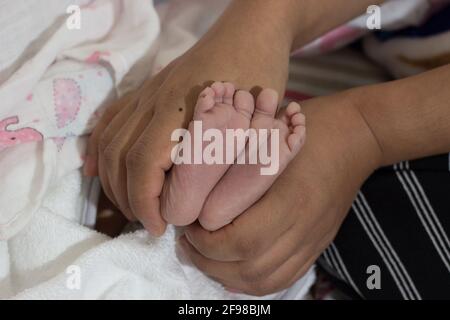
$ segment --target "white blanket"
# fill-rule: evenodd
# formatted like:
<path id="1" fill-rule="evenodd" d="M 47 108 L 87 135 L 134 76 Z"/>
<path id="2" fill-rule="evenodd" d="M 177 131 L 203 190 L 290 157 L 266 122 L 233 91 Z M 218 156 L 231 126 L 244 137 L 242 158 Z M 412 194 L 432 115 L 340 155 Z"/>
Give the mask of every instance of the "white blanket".
<path id="1" fill-rule="evenodd" d="M 226 1 L 176 0 L 162 6 L 156 11 L 150 0 L 102 0 L 92 1 L 46 0 L 45 7 L 40 0 L 0 1 L 0 40 L 3 48 L 0 54 L 0 197 L 0 298 L 25 299 L 180 299 L 242 298 L 227 292 L 218 284 L 207 278 L 187 262 L 177 250 L 175 230 L 171 227 L 162 239 L 153 239 L 144 231 L 136 231 L 113 240 L 84 226 L 86 210 L 94 205 L 88 199 L 95 200 L 95 188 L 90 179 L 83 178 L 79 170 L 82 166 L 87 134 L 91 131 L 103 107 L 123 92 L 135 87 L 148 75 L 157 71 L 192 45 L 210 25 L 226 5 Z M 316 277 L 313 269 L 290 290 L 267 298 L 303 298 Z M 70 30 L 67 26 L 65 12 L 68 4 L 81 5 L 81 30 Z M 161 33 L 160 16 L 164 21 Z M 142 67 L 132 68 L 139 62 Z"/>

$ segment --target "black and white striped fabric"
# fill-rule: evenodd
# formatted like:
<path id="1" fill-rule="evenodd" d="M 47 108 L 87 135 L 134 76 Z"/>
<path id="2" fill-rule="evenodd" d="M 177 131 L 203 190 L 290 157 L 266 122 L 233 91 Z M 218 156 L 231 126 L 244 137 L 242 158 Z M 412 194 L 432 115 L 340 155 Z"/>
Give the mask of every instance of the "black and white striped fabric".
<path id="1" fill-rule="evenodd" d="M 347 217 L 342 226 L 335 240 L 323 254 L 320 263 L 348 285 L 356 295 L 366 299 L 401 299 L 410 300 L 433 299 L 450 299 L 450 154 L 413 161 L 408 161 L 376 171 L 366 182 L 358 194 Z M 368 266 L 378 266 L 380 271 L 380 289 L 370 289 L 366 282 L 372 273 L 367 271 Z"/>

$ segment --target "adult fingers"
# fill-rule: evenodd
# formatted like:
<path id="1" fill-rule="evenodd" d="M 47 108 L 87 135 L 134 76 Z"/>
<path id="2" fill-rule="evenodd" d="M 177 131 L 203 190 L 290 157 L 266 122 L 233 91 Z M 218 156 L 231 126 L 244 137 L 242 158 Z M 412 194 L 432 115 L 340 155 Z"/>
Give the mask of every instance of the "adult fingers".
<path id="1" fill-rule="evenodd" d="M 309 250 L 311 249 L 307 248 L 291 256 L 282 264 L 271 273 L 265 276 L 260 276 L 256 277 L 247 271 L 251 267 L 251 263 L 243 262 L 221 262 L 207 258 L 198 252 L 187 240 L 182 238 L 179 243 L 191 261 L 203 272 L 210 277 L 221 283 L 228 288 L 238 291 L 257 296 L 262 296 L 277 292 L 287 288 L 297 281 L 300 277 L 306 273 L 319 255 L 310 255 Z"/>
<path id="2" fill-rule="evenodd" d="M 208 232 L 202 228 L 197 224 L 193 224 L 186 229 L 186 236 L 189 241 L 200 253 L 209 258 L 220 261 L 233 261 L 248 260 L 260 255 L 275 243 L 289 228 L 295 224 L 298 217 L 299 208 L 307 208 L 300 202 L 305 201 L 303 197 L 296 194 L 295 188 L 287 188 L 285 179 L 289 173 L 285 171 L 263 198 L 247 210 L 231 224 L 215 232 Z M 281 192 L 280 186 L 286 191 Z"/>
<path id="3" fill-rule="evenodd" d="M 160 195 L 164 184 L 165 174 L 172 166 L 172 162 L 170 157 L 173 144 L 171 141 L 171 132 L 179 126 L 178 121 L 172 122 L 170 118 L 156 114 L 126 155 L 127 182 L 128 198 L 131 210 L 149 232 L 158 237 L 164 233 L 166 224 L 161 216 L 160 209 Z"/>
<path id="4" fill-rule="evenodd" d="M 115 102 L 109 107 L 107 108 L 99 120 L 90 137 L 89 138 L 87 146 L 85 164 L 83 169 L 84 175 L 89 176 L 98 176 L 98 147 L 100 139 L 104 131 L 117 114 L 133 99 L 133 93 L 131 92 L 121 98 Z"/>
<path id="5" fill-rule="evenodd" d="M 116 163 L 120 162 L 122 151 L 118 148 L 118 144 L 113 142 L 117 136 L 122 139 L 126 139 L 126 134 L 130 129 L 127 125 L 130 115 L 133 115 L 137 108 L 137 99 L 135 99 L 111 121 L 108 127 L 104 130 L 98 143 L 98 173 L 105 193 L 108 197 L 122 212 L 129 220 L 136 220 L 132 213 L 120 192 L 117 192 L 126 185 L 126 176 L 122 177 L 123 181 L 118 181 L 116 172 L 111 169 L 116 167 Z"/>
<path id="6" fill-rule="evenodd" d="M 152 118 L 154 111 L 154 98 L 155 94 L 166 78 L 170 68 L 166 68 L 150 80 L 145 83 L 139 91 L 135 94 L 133 99 L 126 108 L 116 115 L 105 129 L 101 136 L 98 146 L 99 152 L 99 172 L 105 192 L 108 196 L 121 210 L 131 221 L 135 219 L 128 201 L 126 167 L 125 161 L 128 151 L 135 142 Z"/>
<path id="7" fill-rule="evenodd" d="M 83 169 L 85 176 L 98 176 L 98 146 L 104 131 L 119 112 L 133 100 L 139 98 L 142 100 L 153 95 L 155 92 L 161 85 L 169 73 L 173 68 L 175 64 L 175 60 L 145 84 L 138 90 L 130 92 L 111 104 L 105 111 L 98 122 L 88 141 L 85 165 Z"/>

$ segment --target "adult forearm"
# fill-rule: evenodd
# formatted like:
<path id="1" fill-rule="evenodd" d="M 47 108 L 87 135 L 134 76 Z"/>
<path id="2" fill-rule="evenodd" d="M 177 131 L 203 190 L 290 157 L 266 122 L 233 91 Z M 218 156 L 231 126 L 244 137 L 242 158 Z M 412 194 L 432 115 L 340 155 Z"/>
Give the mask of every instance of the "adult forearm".
<path id="1" fill-rule="evenodd" d="M 332 29 L 345 23 L 358 16 L 366 13 L 368 6 L 373 5 L 377 5 L 382 3 L 386 0 L 335 0 L 331 1 L 325 0 L 293 0 L 293 7 L 294 11 L 290 14 L 291 24 L 293 32 L 292 45 L 292 50 L 297 49 L 319 37 Z"/>
<path id="2" fill-rule="evenodd" d="M 235 82 L 241 89 L 252 90 L 258 90 L 264 87 L 272 87 L 280 93 L 284 92 L 287 80 L 289 60 L 291 52 L 329 30 L 364 12 L 366 7 L 370 4 L 383 2 L 380 0 L 239 0 L 233 0 L 214 26 L 207 33 L 188 53 L 194 55 L 193 60 L 204 61 L 205 57 L 224 62 L 216 64 L 215 71 L 219 72 L 223 70 L 224 77 L 220 80 Z M 257 71 L 247 66 L 258 66 L 261 70 Z"/>
<path id="3" fill-rule="evenodd" d="M 234 0 L 223 15 L 212 29 L 209 35 L 225 34 L 233 36 L 238 44 L 243 37 L 247 42 L 250 35 L 253 40 L 249 42 L 262 41 L 267 49 L 281 49 L 290 51 L 299 48 L 337 26 L 346 22 L 359 15 L 364 14 L 369 5 L 381 3 L 385 0 L 257 0 Z"/>
<path id="4" fill-rule="evenodd" d="M 450 78 L 450 64 L 443 67 L 406 79 L 354 90 L 352 95 L 353 101 L 358 108 L 377 139 L 382 153 L 382 165 L 388 165 L 403 160 L 409 160 L 443 153 L 450 152 L 450 92 L 449 88 Z"/>

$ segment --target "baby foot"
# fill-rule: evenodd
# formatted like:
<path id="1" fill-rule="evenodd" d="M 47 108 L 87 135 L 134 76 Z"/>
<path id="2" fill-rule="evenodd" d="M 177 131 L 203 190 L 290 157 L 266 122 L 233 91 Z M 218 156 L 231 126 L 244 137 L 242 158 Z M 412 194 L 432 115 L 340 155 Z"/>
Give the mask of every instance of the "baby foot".
<path id="1" fill-rule="evenodd" d="M 282 112 L 280 117 L 274 118 L 277 107 L 278 98 L 275 91 L 269 89 L 263 91 L 257 99 L 256 110 L 251 123 L 251 127 L 257 129 L 279 129 L 279 141 L 278 146 L 273 146 L 279 148 L 279 171 L 273 175 L 261 175 L 262 164 L 249 164 L 247 160 L 245 165 L 236 164 L 232 166 L 221 180 L 215 187 L 208 197 L 202 210 L 199 220 L 200 224 L 207 230 L 214 231 L 230 223 L 239 215 L 260 199 L 290 162 L 299 152 L 304 143 L 306 134 L 305 125 L 305 118 L 298 103 L 292 103 Z M 249 155 L 249 144 L 246 149 L 246 154 Z M 268 150 L 271 152 L 269 143 L 267 143 Z"/>
<path id="2" fill-rule="evenodd" d="M 189 225 L 197 219 L 208 195 L 230 166 L 230 164 L 226 164 L 224 152 L 223 164 L 194 164 L 194 158 L 191 157 L 191 164 L 180 164 L 174 166 L 164 186 L 161 198 L 161 210 L 163 218 L 169 223 L 179 226 Z M 209 129 L 217 129 L 221 131 L 223 139 L 224 150 L 227 143 L 225 129 L 248 129 L 254 109 L 254 100 L 252 95 L 245 91 L 235 91 L 233 84 L 216 82 L 201 93 L 198 99 L 193 119 L 189 126 L 190 137 L 194 137 L 194 121 L 201 121 L 203 132 Z M 245 146 L 235 149 L 236 156 L 244 150 Z M 194 139 L 192 139 L 192 151 L 194 151 Z M 203 149 L 207 146 L 203 142 Z"/>

